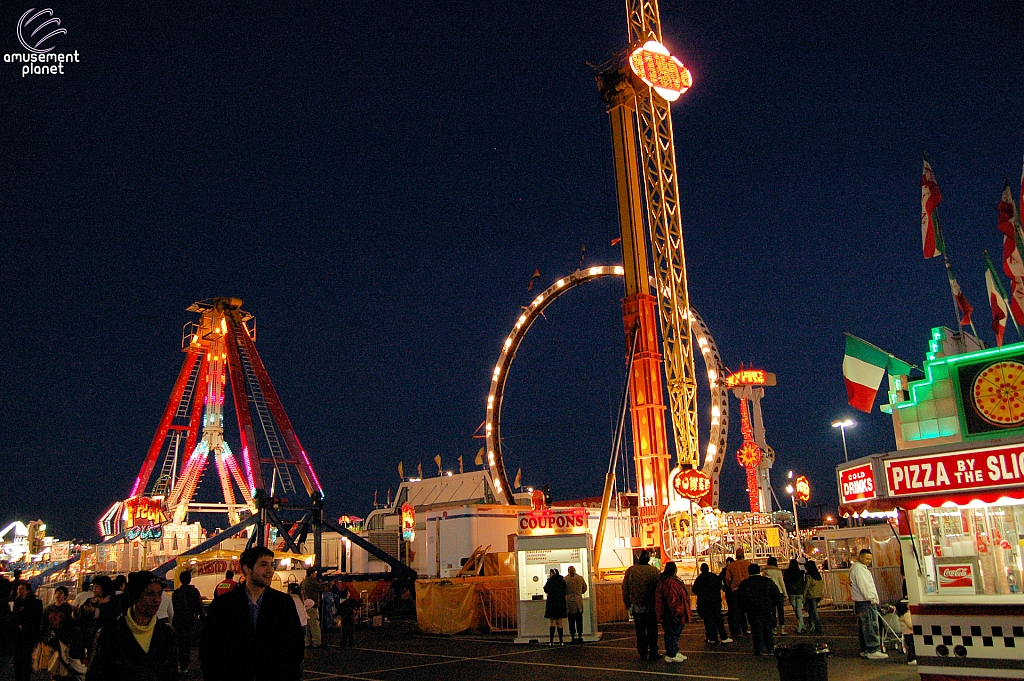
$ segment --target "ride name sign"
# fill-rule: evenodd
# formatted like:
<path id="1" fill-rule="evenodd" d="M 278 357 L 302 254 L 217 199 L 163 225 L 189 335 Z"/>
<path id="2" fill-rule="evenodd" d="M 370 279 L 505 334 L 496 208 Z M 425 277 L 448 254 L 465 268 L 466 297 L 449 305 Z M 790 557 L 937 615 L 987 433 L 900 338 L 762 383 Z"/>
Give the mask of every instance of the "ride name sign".
<path id="1" fill-rule="evenodd" d="M 522 512 L 518 513 L 518 535 L 523 536 L 535 536 L 557 534 L 580 534 L 588 532 L 588 512 L 583 508 L 549 509 Z"/>
<path id="2" fill-rule="evenodd" d="M 1024 485 L 1024 445 L 1019 444 L 1014 446 L 964 452 L 955 452 L 884 461 L 889 497 L 968 491 Z"/>

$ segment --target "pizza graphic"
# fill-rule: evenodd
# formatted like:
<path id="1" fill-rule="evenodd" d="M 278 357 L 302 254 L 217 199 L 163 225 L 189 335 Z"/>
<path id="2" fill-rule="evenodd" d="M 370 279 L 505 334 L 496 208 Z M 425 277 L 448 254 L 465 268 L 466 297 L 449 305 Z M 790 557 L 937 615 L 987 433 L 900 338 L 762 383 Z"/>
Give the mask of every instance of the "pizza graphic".
<path id="1" fill-rule="evenodd" d="M 976 377 L 972 386 L 972 397 L 975 410 L 979 416 L 990 424 L 1005 427 L 1014 426 L 1024 423 L 1024 364 L 1017 361 L 999 361 L 983 369 Z"/>

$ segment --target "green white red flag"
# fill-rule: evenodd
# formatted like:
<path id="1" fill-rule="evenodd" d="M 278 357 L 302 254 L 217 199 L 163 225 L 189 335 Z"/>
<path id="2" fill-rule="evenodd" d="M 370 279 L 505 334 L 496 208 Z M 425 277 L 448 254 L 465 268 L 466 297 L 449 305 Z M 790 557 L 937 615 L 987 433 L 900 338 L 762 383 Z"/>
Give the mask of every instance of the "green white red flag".
<path id="1" fill-rule="evenodd" d="M 883 377 L 887 370 L 893 376 L 907 375 L 911 372 L 912 366 L 875 346 L 857 337 L 847 333 L 843 370 L 849 404 L 858 410 L 870 413 Z"/>
<path id="2" fill-rule="evenodd" d="M 966 296 L 962 291 L 956 279 L 951 270 L 947 266 L 947 272 L 952 294 L 961 313 L 961 318 L 959 322 L 961 327 L 968 326 L 971 324 L 971 316 L 973 312 L 973 307 L 969 302 Z"/>
<path id="3" fill-rule="evenodd" d="M 921 217 L 923 249 L 924 258 L 929 259 L 942 254 L 945 250 L 935 211 L 942 199 L 933 170 L 925 157 L 921 182 L 922 200 L 922 213 Z"/>
<path id="4" fill-rule="evenodd" d="M 1004 336 L 1009 313 L 1005 293 L 986 250 L 985 254 L 986 268 L 986 284 L 992 315 L 991 327 L 996 337 L 997 347 L 1001 347 L 1004 341 Z"/>

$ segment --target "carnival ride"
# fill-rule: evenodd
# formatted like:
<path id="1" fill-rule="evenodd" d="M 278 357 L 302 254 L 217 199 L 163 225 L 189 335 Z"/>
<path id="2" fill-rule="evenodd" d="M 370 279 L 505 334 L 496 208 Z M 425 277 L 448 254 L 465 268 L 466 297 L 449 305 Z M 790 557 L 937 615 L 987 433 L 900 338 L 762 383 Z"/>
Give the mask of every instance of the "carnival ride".
<path id="1" fill-rule="evenodd" d="M 750 512 L 772 512 L 772 503 L 770 481 L 770 472 L 775 460 L 775 452 L 766 442 L 760 402 L 764 395 L 764 387 L 776 385 L 775 374 L 759 369 L 745 368 L 741 365 L 740 370 L 726 377 L 726 384 L 740 402 L 741 414 L 741 432 L 744 440 L 737 454 L 737 460 L 746 470 L 747 491 L 750 504 Z"/>

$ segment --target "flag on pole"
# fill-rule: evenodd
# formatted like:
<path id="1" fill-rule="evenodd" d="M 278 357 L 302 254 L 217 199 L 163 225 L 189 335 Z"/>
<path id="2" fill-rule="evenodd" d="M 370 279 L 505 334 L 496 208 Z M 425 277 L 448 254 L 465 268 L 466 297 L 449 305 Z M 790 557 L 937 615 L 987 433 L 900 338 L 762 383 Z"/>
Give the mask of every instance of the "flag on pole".
<path id="1" fill-rule="evenodd" d="M 947 267 L 947 272 L 952 293 L 961 314 L 961 318 L 959 322 L 961 327 L 968 326 L 971 324 L 971 316 L 973 312 L 973 308 L 959 286 L 951 269 Z"/>
<path id="2" fill-rule="evenodd" d="M 1012 283 L 1010 301 L 1010 311 L 1017 324 L 1024 324 L 1024 256 L 1024 244 L 1022 237 L 1020 217 L 1012 195 L 1008 181 L 1006 181 L 1001 199 L 997 208 L 999 213 L 998 228 L 1004 236 L 1003 245 L 1003 270 Z"/>
<path id="3" fill-rule="evenodd" d="M 482 446 L 478 451 L 475 460 L 475 464 L 478 466 L 483 466 L 484 462 L 484 449 Z"/>
<path id="4" fill-rule="evenodd" d="M 517 489 L 521 487 L 521 475 L 522 473 L 521 468 L 519 468 L 516 475 L 513 485 Z"/>
<path id="5" fill-rule="evenodd" d="M 538 268 L 536 268 L 534 273 L 531 278 L 528 285 L 528 292 L 533 290 L 534 281 L 540 281 L 541 275 Z"/>
<path id="6" fill-rule="evenodd" d="M 459 470 L 460 474 L 464 473 L 463 457 L 461 454 L 458 458 L 459 466 Z"/>
<path id="7" fill-rule="evenodd" d="M 434 457 L 434 460 L 438 468 L 438 476 L 442 475 L 442 459 L 440 454 L 439 454 Z"/>
<path id="8" fill-rule="evenodd" d="M 991 327 L 996 337 L 997 348 L 1002 346 L 1008 317 L 1008 308 L 1002 287 L 986 250 L 985 254 L 986 268 L 986 285 L 992 313 L 992 322 Z"/>
<path id="9" fill-rule="evenodd" d="M 934 212 L 941 202 L 942 198 L 932 169 L 926 157 L 923 163 L 923 173 L 921 181 L 922 199 L 921 197 L 922 208 L 921 223 L 924 259 L 929 259 L 942 254 L 945 250 L 940 230 Z"/>
<path id="10" fill-rule="evenodd" d="M 403 462 L 400 461 L 398 464 L 398 471 L 400 478 L 404 480 L 404 469 Z"/>
<path id="11" fill-rule="evenodd" d="M 846 344 L 843 370 L 848 396 L 848 403 L 858 410 L 870 413 L 872 409 L 882 378 L 887 370 L 893 376 L 908 375 L 913 366 L 875 346 L 850 334 L 846 334 Z"/>
<path id="12" fill-rule="evenodd" d="M 417 466 L 418 476 L 419 479 L 422 480 L 423 476 L 422 462 L 419 462 Z"/>

